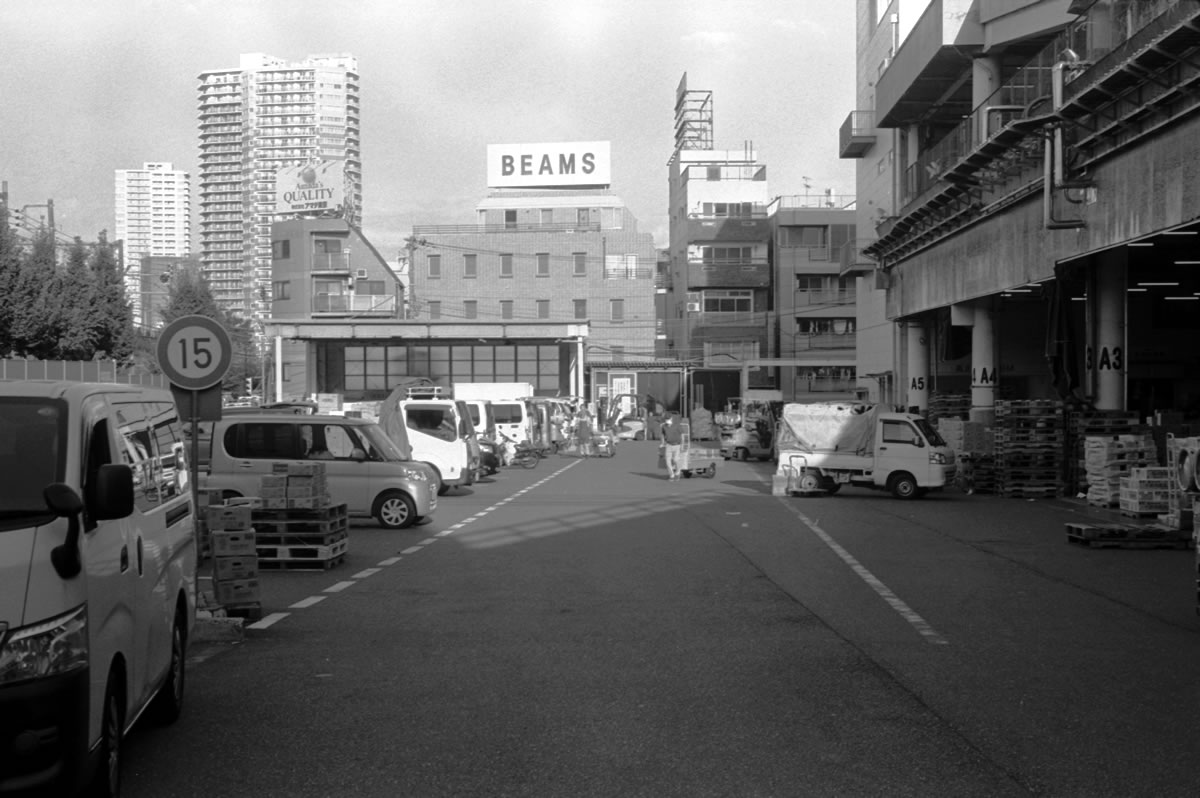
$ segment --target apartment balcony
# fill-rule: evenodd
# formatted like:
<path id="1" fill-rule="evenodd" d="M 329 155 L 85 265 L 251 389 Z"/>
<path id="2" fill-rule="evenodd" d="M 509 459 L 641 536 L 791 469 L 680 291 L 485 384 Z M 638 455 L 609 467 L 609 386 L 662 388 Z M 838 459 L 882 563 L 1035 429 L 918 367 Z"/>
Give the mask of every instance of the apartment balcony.
<path id="1" fill-rule="evenodd" d="M 799 289 L 794 292 L 794 306 L 801 307 L 830 306 L 853 306 L 857 301 L 857 290 L 815 290 Z"/>
<path id="2" fill-rule="evenodd" d="M 768 314 L 764 312 L 740 311 L 701 311 L 688 313 L 687 318 L 693 329 L 704 328 L 710 331 L 726 330 L 732 332 L 739 332 L 746 330 L 756 332 L 762 332 L 766 327 Z"/>
<path id="3" fill-rule="evenodd" d="M 342 253 L 326 253 L 314 252 L 312 260 L 312 272 L 321 275 L 348 275 L 352 269 L 349 255 Z"/>
<path id="4" fill-rule="evenodd" d="M 796 334 L 791 340 L 793 352 L 804 352 L 834 350 L 848 350 L 852 353 L 856 348 L 856 333 L 849 333 L 839 334 L 826 333 L 822 334 Z"/>
<path id="5" fill-rule="evenodd" d="M 604 279 L 609 280 L 649 280 L 655 277 L 654 270 L 650 268 L 630 267 L 606 267 L 603 272 Z"/>
<path id="6" fill-rule="evenodd" d="M 690 244 L 697 245 L 712 242 L 737 243 L 760 243 L 769 241 L 771 236 L 771 225 L 768 217 L 764 215 L 747 217 L 720 217 L 690 216 L 687 220 L 687 239 Z"/>
<path id="7" fill-rule="evenodd" d="M 707 288 L 766 288 L 770 286 L 771 276 L 769 264 L 765 258 L 752 259 L 704 260 L 689 260 L 687 267 L 687 290 L 697 290 Z"/>
<path id="8" fill-rule="evenodd" d="M 857 110 L 851 112 L 841 126 L 839 134 L 839 157 L 843 159 L 854 158 L 862 158 L 874 145 L 876 138 L 876 131 L 874 125 L 874 112 L 867 110 Z"/>
<path id="9" fill-rule="evenodd" d="M 843 246 L 839 255 L 839 266 L 838 277 L 867 274 L 875 269 L 876 263 L 864 254 L 865 249 L 877 242 L 876 238 L 866 238 L 849 241 Z"/>
<path id="10" fill-rule="evenodd" d="M 313 316 L 338 316 L 351 315 L 363 317 L 395 317 L 397 312 L 397 297 L 392 295 L 347 294 L 317 293 L 313 297 L 312 310 Z"/>

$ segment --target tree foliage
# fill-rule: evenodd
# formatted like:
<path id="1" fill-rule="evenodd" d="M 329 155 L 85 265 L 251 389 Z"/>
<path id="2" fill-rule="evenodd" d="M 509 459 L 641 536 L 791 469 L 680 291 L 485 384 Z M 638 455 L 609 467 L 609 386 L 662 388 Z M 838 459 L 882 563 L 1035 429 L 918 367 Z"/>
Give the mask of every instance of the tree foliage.
<path id="1" fill-rule="evenodd" d="M 88 360 L 107 358 L 126 362 L 132 351 L 134 338 L 130 310 L 125 297 L 122 276 L 111 248 L 101 235 L 99 244 L 88 248 L 77 238 L 61 265 L 52 231 L 46 230 L 35 236 L 28 246 L 21 245 L 5 213 L 0 220 L 0 355 L 55 360 Z"/>

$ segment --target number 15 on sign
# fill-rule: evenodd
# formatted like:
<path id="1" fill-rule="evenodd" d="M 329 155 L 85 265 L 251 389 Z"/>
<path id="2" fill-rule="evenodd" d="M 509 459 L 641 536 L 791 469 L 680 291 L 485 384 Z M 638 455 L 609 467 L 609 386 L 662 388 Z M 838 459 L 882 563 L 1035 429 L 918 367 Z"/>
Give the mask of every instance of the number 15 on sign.
<path id="1" fill-rule="evenodd" d="M 179 318 L 167 326 L 160 335 L 157 344 L 157 354 L 160 367 L 172 384 L 184 389 L 201 390 L 214 386 L 223 380 L 229 368 L 232 355 L 231 341 L 225 328 L 216 321 L 204 316 L 193 315 Z"/>

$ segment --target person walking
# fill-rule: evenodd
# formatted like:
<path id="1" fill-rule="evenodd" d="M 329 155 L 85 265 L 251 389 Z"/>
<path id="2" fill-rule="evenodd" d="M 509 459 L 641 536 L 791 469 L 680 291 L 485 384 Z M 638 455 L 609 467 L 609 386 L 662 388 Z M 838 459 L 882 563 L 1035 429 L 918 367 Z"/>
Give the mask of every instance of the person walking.
<path id="1" fill-rule="evenodd" d="M 661 427 L 662 447 L 664 451 L 664 458 L 669 474 L 669 481 L 677 481 L 680 477 L 681 467 L 683 434 L 682 425 L 676 413 L 672 412 L 664 420 Z"/>

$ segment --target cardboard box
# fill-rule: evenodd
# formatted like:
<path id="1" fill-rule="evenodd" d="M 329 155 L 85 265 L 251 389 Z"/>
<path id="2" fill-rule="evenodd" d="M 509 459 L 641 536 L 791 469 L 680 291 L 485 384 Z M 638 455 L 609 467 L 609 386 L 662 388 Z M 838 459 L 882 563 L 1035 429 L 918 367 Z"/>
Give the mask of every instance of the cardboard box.
<path id="1" fill-rule="evenodd" d="M 318 461 L 312 462 L 292 462 L 288 463 L 286 472 L 289 477 L 298 476 L 324 476 L 326 472 L 326 468 L 325 463 Z"/>
<path id="2" fill-rule="evenodd" d="M 211 531 L 211 544 L 214 558 L 219 557 L 242 557 L 256 554 L 255 533 L 251 531 Z"/>
<path id="3" fill-rule="evenodd" d="M 251 528 L 251 505 L 229 505 L 209 506 L 206 510 L 205 520 L 209 529 L 213 531 L 224 530 L 245 530 Z"/>
<path id="4" fill-rule="evenodd" d="M 228 581 L 255 578 L 258 573 L 258 559 L 256 555 L 228 557 L 214 557 L 213 577 L 219 581 Z"/>
<path id="5" fill-rule="evenodd" d="M 287 478 L 286 474 L 272 474 L 262 476 L 260 482 L 262 489 L 279 489 L 286 488 L 287 484 Z"/>
<path id="6" fill-rule="evenodd" d="M 257 603 L 260 599 L 261 591 L 258 579 L 251 578 L 227 581 L 217 581 L 213 583 L 215 598 L 218 604 L 225 605 L 233 605 Z"/>

